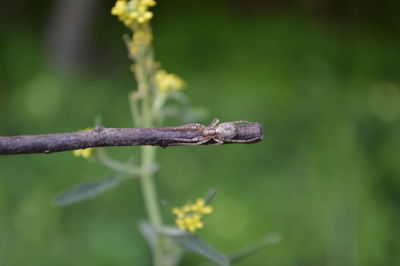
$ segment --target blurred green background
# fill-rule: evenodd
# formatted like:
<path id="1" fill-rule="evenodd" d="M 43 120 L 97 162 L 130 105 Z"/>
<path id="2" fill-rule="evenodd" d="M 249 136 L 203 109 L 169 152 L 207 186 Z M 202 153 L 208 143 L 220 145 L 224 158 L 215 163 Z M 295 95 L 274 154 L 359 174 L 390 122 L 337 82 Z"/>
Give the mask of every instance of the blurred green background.
<path id="1" fill-rule="evenodd" d="M 400 34 L 400 1 L 269 0 L 199 1 L 158 1 L 153 22 L 156 56 L 166 69 L 183 77 L 188 83 L 187 93 L 193 105 L 207 107 L 209 115 L 202 123 L 208 124 L 215 116 L 224 121 L 241 120 L 259 121 L 265 126 L 264 142 L 254 145 L 228 145 L 221 147 L 181 147 L 159 150 L 160 171 L 157 176 L 160 197 L 178 205 L 202 196 L 211 187 L 217 187 L 218 195 L 214 202 L 215 212 L 207 218 L 208 226 L 198 233 L 223 252 L 234 251 L 269 233 L 279 233 L 284 238 L 280 244 L 271 245 L 238 265 L 400 265 Z M 0 2 L 0 135 L 36 134 L 79 130 L 92 125 L 94 117 L 101 115 L 106 127 L 131 127 L 127 95 L 135 86 L 121 35 L 128 31 L 109 13 L 114 1 L 77 0 L 39 1 Z M 82 181 L 104 178 L 110 171 L 98 163 L 74 157 L 69 152 L 48 155 L 0 156 L 0 265 L 150 265 L 150 252 L 136 227 L 138 222 L 146 217 L 138 182 L 132 181 L 93 200 L 62 208 L 53 207 L 50 200 L 59 192 Z M 138 148 L 108 148 L 113 157 L 124 159 L 138 153 Z M 187 254 L 182 265 L 197 265 L 207 261 L 194 254 Z M 165 211 L 166 222 L 173 223 Z M 181 122 L 170 120 L 170 126 Z"/>

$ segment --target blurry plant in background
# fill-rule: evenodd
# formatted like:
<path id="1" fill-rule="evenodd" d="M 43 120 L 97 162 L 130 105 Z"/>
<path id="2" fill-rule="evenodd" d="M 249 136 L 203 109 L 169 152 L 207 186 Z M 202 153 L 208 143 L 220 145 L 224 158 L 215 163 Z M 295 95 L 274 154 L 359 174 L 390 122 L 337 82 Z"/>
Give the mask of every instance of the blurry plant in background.
<path id="1" fill-rule="evenodd" d="M 197 199 L 195 203 L 173 208 L 168 207 L 168 211 L 175 216 L 176 226 L 167 226 L 163 224 L 154 178 L 154 174 L 157 169 L 156 156 L 156 146 L 143 146 L 141 153 L 141 165 L 134 165 L 130 162 L 125 163 L 113 159 L 101 148 L 95 148 L 82 149 L 73 151 L 74 156 L 97 159 L 106 166 L 116 171 L 114 175 L 103 180 L 86 182 L 61 193 L 55 198 L 54 203 L 59 206 L 67 205 L 92 198 L 108 190 L 116 187 L 123 181 L 138 177 L 140 181 L 146 209 L 149 217 L 149 223 L 141 221 L 139 228 L 150 246 L 153 254 L 153 263 L 158 266 L 178 264 L 185 250 L 193 251 L 211 260 L 220 265 L 229 265 L 235 261 L 250 255 L 267 245 L 279 241 L 279 236 L 275 235 L 268 236 L 257 244 L 228 256 L 214 249 L 201 239 L 193 235 L 195 231 L 204 227 L 203 215 L 212 213 L 212 207 L 208 205 L 214 196 L 215 192 L 212 188 L 205 197 Z M 166 113 L 166 104 L 169 99 L 186 100 L 186 96 L 180 91 L 187 85 L 179 76 L 172 74 L 161 68 L 161 64 L 155 61 L 152 43 L 153 37 L 150 21 L 154 14 L 148 9 L 156 4 L 155 0 L 117 0 L 111 11 L 133 34 L 123 36 L 130 58 L 133 62 L 130 68 L 134 74 L 137 84 L 137 89 L 129 94 L 130 111 L 135 126 L 148 128 L 161 125 Z M 181 110 L 175 113 L 182 117 L 183 111 Z"/>
<path id="2" fill-rule="evenodd" d="M 281 233 L 285 240 L 248 258 L 239 265 L 308 265 L 312 266 L 361 265 L 400 265 L 400 211 L 400 133 L 400 1 L 274 0 L 191 1 L 170 0 L 157 2 L 152 20 L 157 58 L 168 71 L 159 73 L 158 80 L 170 72 L 180 74 L 191 87 L 165 94 L 163 117 L 156 117 L 155 125 L 182 123 L 176 118 L 182 116 L 185 123 L 203 121 L 194 107 L 206 103 L 209 112 L 223 120 L 250 117 L 264 124 L 268 133 L 262 145 L 180 148 L 158 151 L 157 158 L 161 170 L 157 174 L 157 186 L 161 200 L 167 198 L 171 206 L 161 211 L 167 224 L 173 224 L 177 217 L 171 209 L 193 204 L 211 186 L 218 188 L 218 198 L 210 203 L 215 211 L 202 216 L 205 228 L 194 233 L 220 250 L 231 251 L 269 231 Z M 132 122 L 126 95 L 134 85 L 126 54 L 119 37 L 128 30 L 109 12 L 116 2 L 104 0 L 1 1 L 0 10 L 0 125 L 0 136 L 73 131 L 86 128 L 98 114 L 108 127 L 125 127 Z M 0 265 L 14 266 L 29 265 L 51 266 L 56 265 L 150 265 L 151 253 L 136 227 L 137 220 L 146 215 L 138 182 L 129 180 L 140 177 L 140 148 L 94 149 L 87 160 L 64 153 L 0 157 Z M 48 202 L 59 191 L 85 180 L 101 179 L 105 182 L 87 182 L 81 189 L 98 188 L 91 195 L 121 184 L 118 189 L 89 201 L 56 209 Z M 200 255 L 188 254 L 181 259 L 182 265 L 197 265 L 205 261 Z M 148 223 L 141 223 L 140 228 L 151 236 L 154 231 Z"/>

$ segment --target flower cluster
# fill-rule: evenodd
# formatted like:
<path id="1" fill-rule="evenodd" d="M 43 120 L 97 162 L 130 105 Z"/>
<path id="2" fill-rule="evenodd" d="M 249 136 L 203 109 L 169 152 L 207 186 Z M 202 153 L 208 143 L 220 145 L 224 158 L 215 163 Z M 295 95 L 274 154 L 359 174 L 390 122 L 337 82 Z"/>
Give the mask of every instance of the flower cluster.
<path id="1" fill-rule="evenodd" d="M 176 90 L 180 90 L 184 88 L 186 84 L 185 83 L 180 77 L 174 74 L 167 73 L 165 70 L 161 69 L 156 72 L 154 79 L 157 87 L 160 91 L 167 92 Z"/>
<path id="2" fill-rule="evenodd" d="M 86 159 L 90 157 L 92 155 L 93 149 L 94 148 L 89 148 L 85 149 L 81 149 L 75 150 L 73 151 L 73 155 L 77 157 L 82 157 Z"/>
<path id="3" fill-rule="evenodd" d="M 147 46 L 151 44 L 153 38 L 151 32 L 147 31 L 135 31 L 133 35 L 132 39 L 131 39 L 127 41 L 127 45 L 129 48 L 129 52 L 131 57 L 136 58 L 137 56 L 139 51 L 139 47 Z"/>
<path id="4" fill-rule="evenodd" d="M 201 198 L 196 200 L 196 202 L 192 204 L 186 205 L 180 208 L 176 207 L 172 209 L 173 214 L 175 214 L 176 218 L 176 223 L 179 228 L 192 232 L 205 226 L 202 220 L 204 214 L 210 214 L 213 210 L 211 206 L 206 205 L 204 199 Z"/>
<path id="5" fill-rule="evenodd" d="M 117 0 L 114 6 L 111 11 L 112 15 L 118 16 L 119 20 L 123 22 L 127 27 L 133 27 L 138 24 L 142 24 L 148 21 L 153 17 L 153 13 L 150 11 L 148 11 L 149 7 L 155 6 L 156 2 L 153 0 Z"/>

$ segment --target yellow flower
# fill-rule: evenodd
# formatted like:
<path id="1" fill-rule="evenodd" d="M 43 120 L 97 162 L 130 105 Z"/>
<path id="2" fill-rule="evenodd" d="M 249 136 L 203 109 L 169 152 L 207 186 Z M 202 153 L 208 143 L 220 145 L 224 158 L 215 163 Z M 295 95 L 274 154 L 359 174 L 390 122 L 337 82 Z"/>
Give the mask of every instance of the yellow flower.
<path id="1" fill-rule="evenodd" d="M 172 209 L 172 213 L 176 216 L 176 223 L 178 227 L 184 230 L 192 232 L 205 226 L 202 219 L 205 214 L 210 214 L 213 210 L 211 206 L 206 205 L 204 199 L 201 198 L 196 200 L 196 202 L 192 204 L 186 205 L 180 208 L 176 207 Z"/>
<path id="2" fill-rule="evenodd" d="M 111 10 L 111 14 L 117 16 L 119 20 L 123 22 L 127 27 L 133 27 L 138 24 L 142 24 L 150 20 L 153 16 L 152 12 L 148 11 L 149 7 L 155 6 L 156 2 L 153 0 L 117 0 L 114 6 Z"/>
<path id="3" fill-rule="evenodd" d="M 134 32 L 132 39 L 128 40 L 127 44 L 128 44 L 130 56 L 136 57 L 139 51 L 141 46 L 148 46 L 151 44 L 153 37 L 150 31 L 141 31 L 139 30 Z"/>
<path id="4" fill-rule="evenodd" d="M 86 159 L 90 157 L 92 155 L 93 149 L 94 148 L 89 148 L 85 149 L 81 149 L 75 150 L 73 151 L 73 155 L 77 157 L 82 157 Z"/>
<path id="5" fill-rule="evenodd" d="M 184 88 L 186 84 L 185 83 L 180 77 L 174 74 L 167 73 L 165 70 L 161 69 L 156 72 L 154 79 L 155 83 L 159 90 L 164 92 L 168 92 L 176 90 L 180 90 Z"/>
<path id="6" fill-rule="evenodd" d="M 122 0 L 117 0 L 114 7 L 112 8 L 111 13 L 113 15 L 119 16 L 126 13 L 127 9 L 126 1 Z"/>

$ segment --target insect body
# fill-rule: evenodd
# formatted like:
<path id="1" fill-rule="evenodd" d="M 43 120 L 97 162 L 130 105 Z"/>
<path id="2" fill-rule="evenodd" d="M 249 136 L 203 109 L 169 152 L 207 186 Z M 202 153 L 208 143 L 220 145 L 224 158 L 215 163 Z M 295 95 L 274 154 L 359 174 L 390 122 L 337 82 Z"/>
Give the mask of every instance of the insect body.
<path id="1" fill-rule="evenodd" d="M 251 122 L 245 121 L 241 121 L 227 122 L 219 124 L 220 120 L 215 118 L 210 125 L 206 126 L 199 124 L 190 124 L 174 128 L 177 130 L 190 130 L 197 131 L 201 132 L 201 135 L 190 139 L 182 138 L 172 138 L 167 140 L 178 141 L 177 143 L 173 143 L 169 145 L 199 145 L 211 142 L 210 144 L 216 145 L 220 145 L 226 143 L 251 143 L 259 138 L 255 138 L 243 140 L 238 140 L 234 139 L 238 133 L 238 129 L 236 125 L 241 124 L 254 124 Z"/>

